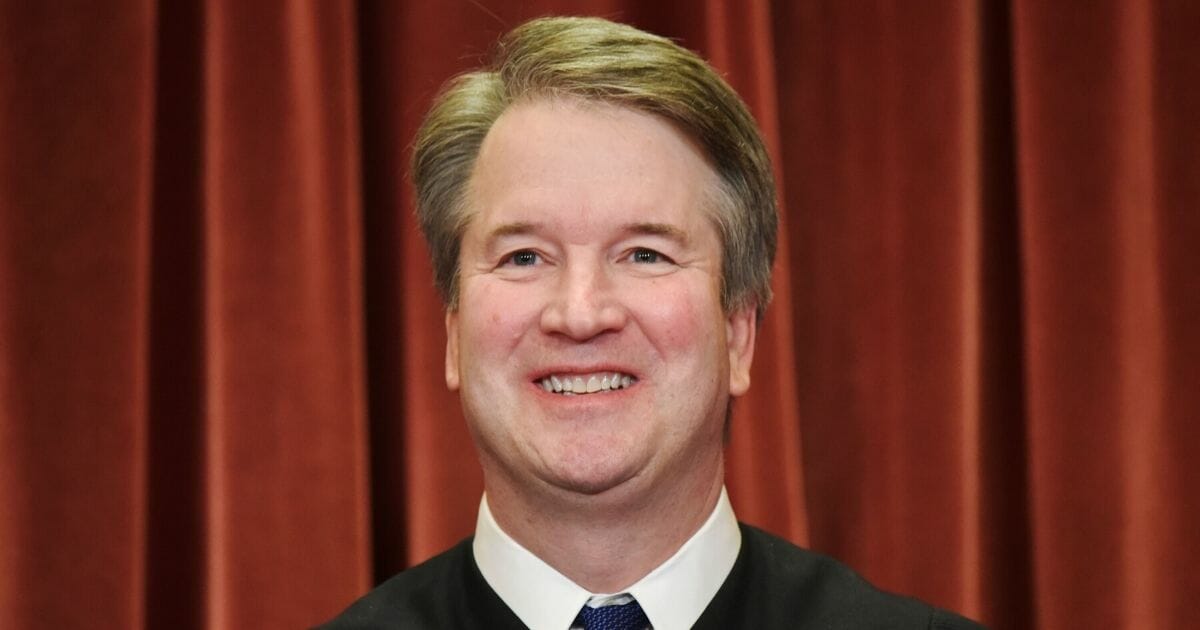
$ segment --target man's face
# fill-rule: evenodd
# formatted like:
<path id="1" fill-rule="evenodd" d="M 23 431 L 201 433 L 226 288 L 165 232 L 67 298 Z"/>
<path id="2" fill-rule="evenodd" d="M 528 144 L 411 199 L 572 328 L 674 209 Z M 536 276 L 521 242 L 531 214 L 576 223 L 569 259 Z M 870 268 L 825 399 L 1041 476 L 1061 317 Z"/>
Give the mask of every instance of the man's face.
<path id="1" fill-rule="evenodd" d="M 595 495 L 620 488 L 630 492 L 680 484 L 720 484 L 723 423 L 730 394 L 739 395 L 748 388 L 755 324 L 753 307 L 725 314 L 720 301 L 721 245 L 707 212 L 717 178 L 696 145 L 665 119 L 613 105 L 566 100 L 541 100 L 514 105 L 495 123 L 482 148 L 468 192 L 472 219 L 462 241 L 459 307 L 447 315 L 446 379 L 450 389 L 459 390 L 467 419 L 480 451 L 489 491 L 532 492 L 532 496 Z"/>

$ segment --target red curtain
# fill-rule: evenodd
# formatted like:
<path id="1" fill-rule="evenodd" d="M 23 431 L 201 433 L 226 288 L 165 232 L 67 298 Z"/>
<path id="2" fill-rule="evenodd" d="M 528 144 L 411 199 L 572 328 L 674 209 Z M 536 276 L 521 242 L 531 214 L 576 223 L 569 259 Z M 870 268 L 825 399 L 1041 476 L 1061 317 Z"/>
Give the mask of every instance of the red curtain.
<path id="1" fill-rule="evenodd" d="M 405 162 L 417 121 L 443 80 L 480 62 L 497 36 L 526 18 L 550 13 L 603 14 L 677 39 L 711 59 L 750 104 L 768 139 L 780 177 L 784 238 L 750 393 L 736 405 L 727 483 L 740 518 L 847 561 L 881 586 L 916 595 L 1003 628 L 1193 628 L 1200 589 L 1200 278 L 1200 5 L 1184 0 L 861 2 L 819 1 L 453 0 L 446 2 L 191 2 L 0 3 L 0 628 L 283 628 L 308 626 L 334 614 L 374 583 L 470 534 L 482 484 L 456 399 L 442 385 L 442 314 L 412 211 Z"/>

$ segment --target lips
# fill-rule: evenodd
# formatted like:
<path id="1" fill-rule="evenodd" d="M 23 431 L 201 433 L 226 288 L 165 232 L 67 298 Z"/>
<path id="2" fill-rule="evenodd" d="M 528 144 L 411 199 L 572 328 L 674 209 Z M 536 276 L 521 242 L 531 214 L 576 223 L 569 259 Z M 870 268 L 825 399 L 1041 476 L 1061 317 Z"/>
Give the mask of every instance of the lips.
<path id="1" fill-rule="evenodd" d="M 603 371 L 580 374 L 551 374 L 534 381 L 548 392 L 563 395 L 579 395 L 609 392 L 628 388 L 638 381 L 635 376 L 617 371 Z"/>

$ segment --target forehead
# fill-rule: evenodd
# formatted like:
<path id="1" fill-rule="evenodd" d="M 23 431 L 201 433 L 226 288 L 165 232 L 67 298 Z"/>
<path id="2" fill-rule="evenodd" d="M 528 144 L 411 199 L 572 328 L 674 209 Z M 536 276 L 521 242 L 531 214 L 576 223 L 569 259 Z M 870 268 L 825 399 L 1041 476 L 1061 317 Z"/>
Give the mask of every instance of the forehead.
<path id="1" fill-rule="evenodd" d="M 488 221 L 502 214 L 505 221 L 533 220 L 519 215 L 547 212 L 568 212 L 636 220 L 651 212 L 658 218 L 687 223 L 708 216 L 718 179 L 700 145 L 666 118 L 614 104 L 569 98 L 532 100 L 513 105 L 496 121 L 481 147 L 469 188 L 469 205 L 474 220 Z"/>

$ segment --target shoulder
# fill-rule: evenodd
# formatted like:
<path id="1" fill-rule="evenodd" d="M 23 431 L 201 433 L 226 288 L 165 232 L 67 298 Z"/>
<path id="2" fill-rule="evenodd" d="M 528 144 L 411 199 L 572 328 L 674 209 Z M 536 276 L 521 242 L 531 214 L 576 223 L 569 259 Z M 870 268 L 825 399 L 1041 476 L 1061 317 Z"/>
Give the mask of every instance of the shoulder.
<path id="1" fill-rule="evenodd" d="M 324 630 L 366 630 L 376 628 L 449 628 L 457 603 L 451 599 L 453 593 L 462 593 L 464 578 L 468 571 L 467 563 L 473 562 L 471 551 L 471 539 L 468 538 L 449 550 L 425 562 L 399 573 L 381 584 L 352 604 L 338 616 L 320 628 Z"/>
<path id="2" fill-rule="evenodd" d="M 730 593 L 737 593 L 741 597 L 726 598 L 725 604 L 742 608 L 733 601 L 739 599 L 764 612 L 760 627 L 816 628 L 903 628 L 941 630 L 973 630 L 981 627 L 973 622 L 915 599 L 886 592 L 876 588 L 847 566 L 830 557 L 807 550 L 753 527 L 742 524 L 742 551 L 727 583 Z"/>

